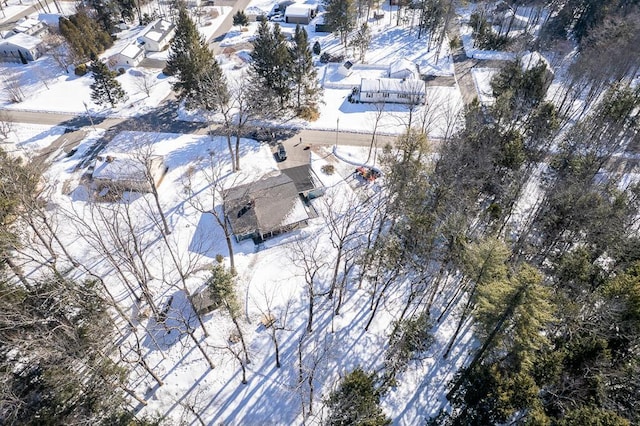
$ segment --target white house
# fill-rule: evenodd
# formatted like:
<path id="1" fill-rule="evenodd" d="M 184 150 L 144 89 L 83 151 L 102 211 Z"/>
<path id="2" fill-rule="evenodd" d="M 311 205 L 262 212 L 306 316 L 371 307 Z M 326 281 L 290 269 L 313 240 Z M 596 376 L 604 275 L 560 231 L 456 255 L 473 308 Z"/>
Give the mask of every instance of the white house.
<path id="1" fill-rule="evenodd" d="M 404 58 L 396 61 L 389 66 L 389 78 L 398 79 L 416 79 L 420 76 L 418 65 Z"/>
<path id="2" fill-rule="evenodd" d="M 306 25 L 314 18 L 317 12 L 317 5 L 301 4 L 291 4 L 286 8 L 284 17 L 286 23 L 302 24 Z"/>
<path id="3" fill-rule="evenodd" d="M 144 43 L 144 48 L 146 51 L 157 52 L 161 51 L 168 47 L 175 34 L 175 27 L 171 22 L 161 19 L 159 19 L 149 24 L 143 31 L 140 37 L 140 41 Z"/>
<path id="4" fill-rule="evenodd" d="M 43 22 L 33 18 L 21 18 L 16 24 L 12 31 L 15 34 L 21 33 L 33 36 L 37 36 L 42 37 L 48 33 L 48 29 L 47 25 Z"/>
<path id="5" fill-rule="evenodd" d="M 365 103 L 393 103 L 418 104 L 424 104 L 426 100 L 426 86 L 424 81 L 417 79 L 391 79 L 387 78 L 371 79 L 362 78 L 359 90 L 359 101 Z"/>
<path id="6" fill-rule="evenodd" d="M 4 39 L 0 40 L 0 61 L 7 62 L 20 62 L 25 63 L 29 61 L 33 61 L 41 56 L 41 48 L 43 41 L 37 37 L 21 33 L 18 33 Z"/>
<path id="7" fill-rule="evenodd" d="M 147 159 L 141 158 L 136 158 L 126 154 L 118 153 L 112 154 L 101 154 L 96 159 L 92 176 L 93 182 L 97 191 L 102 191 L 106 189 L 112 189 L 137 192 L 152 192 L 152 178 L 154 187 L 159 185 L 167 169 L 162 157 L 158 155 L 151 155 Z"/>
<path id="8" fill-rule="evenodd" d="M 114 55 L 117 65 L 126 65 L 134 67 L 138 65 L 145 57 L 145 52 L 143 48 L 136 44 L 129 44 L 125 48 L 115 55 Z"/>

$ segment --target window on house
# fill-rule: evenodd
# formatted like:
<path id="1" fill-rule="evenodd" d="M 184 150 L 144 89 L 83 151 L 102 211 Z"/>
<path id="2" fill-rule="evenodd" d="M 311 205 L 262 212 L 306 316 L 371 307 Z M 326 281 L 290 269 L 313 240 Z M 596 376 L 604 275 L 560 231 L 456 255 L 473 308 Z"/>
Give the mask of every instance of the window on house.
<path id="1" fill-rule="evenodd" d="M 383 98 L 388 98 L 389 97 L 389 93 L 383 93 Z"/>
<path id="2" fill-rule="evenodd" d="M 366 93 L 366 97 L 368 98 L 372 98 L 373 96 L 373 94 L 371 93 Z"/>
<path id="3" fill-rule="evenodd" d="M 404 99 L 408 99 L 409 97 L 409 95 L 408 94 L 400 93 L 402 94 L 398 94 L 398 98 Z"/>

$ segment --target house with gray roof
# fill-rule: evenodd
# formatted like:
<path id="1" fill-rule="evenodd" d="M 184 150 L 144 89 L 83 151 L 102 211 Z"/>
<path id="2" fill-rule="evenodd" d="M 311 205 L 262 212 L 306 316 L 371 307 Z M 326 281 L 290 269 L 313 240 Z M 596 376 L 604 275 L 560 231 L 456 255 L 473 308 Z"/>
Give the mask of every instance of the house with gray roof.
<path id="1" fill-rule="evenodd" d="M 273 176 L 265 177 L 258 181 L 234 187 L 227 190 L 225 196 L 225 212 L 227 220 L 237 241 L 241 241 L 251 238 L 255 241 L 260 241 L 307 225 L 309 218 L 309 214 L 298 189 L 292 179 L 286 173 Z"/>

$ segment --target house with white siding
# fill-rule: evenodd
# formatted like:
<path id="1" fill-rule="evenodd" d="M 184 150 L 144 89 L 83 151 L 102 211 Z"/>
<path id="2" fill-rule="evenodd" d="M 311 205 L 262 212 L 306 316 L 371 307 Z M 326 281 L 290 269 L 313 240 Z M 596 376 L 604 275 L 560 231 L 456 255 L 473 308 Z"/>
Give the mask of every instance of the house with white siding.
<path id="1" fill-rule="evenodd" d="M 426 100 L 426 86 L 424 80 L 414 79 L 399 79 L 385 78 L 371 79 L 363 78 L 358 89 L 358 101 L 365 103 L 385 103 L 424 104 Z"/>
<path id="2" fill-rule="evenodd" d="M 0 41 L 0 61 L 5 62 L 19 62 L 26 63 L 35 60 L 41 56 L 41 50 L 43 45 L 43 41 L 37 37 L 22 33 L 18 33 L 1 40 Z"/>
<path id="3" fill-rule="evenodd" d="M 146 51 L 157 52 L 162 51 L 168 47 L 175 34 L 175 26 L 170 22 L 163 19 L 159 19 L 149 24 L 142 32 L 140 37 L 139 37 Z"/>
<path id="4" fill-rule="evenodd" d="M 128 45 L 118 53 L 114 57 L 115 61 L 118 65 L 136 67 L 145 57 L 145 51 L 139 44 L 135 44 Z"/>

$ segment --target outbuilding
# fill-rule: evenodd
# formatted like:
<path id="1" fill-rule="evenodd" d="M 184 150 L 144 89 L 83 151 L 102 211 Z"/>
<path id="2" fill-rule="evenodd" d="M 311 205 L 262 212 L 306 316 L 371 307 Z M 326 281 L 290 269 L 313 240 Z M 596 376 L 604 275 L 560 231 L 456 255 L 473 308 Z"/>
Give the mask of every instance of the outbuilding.
<path id="1" fill-rule="evenodd" d="M 396 61 L 389 66 L 389 78 L 396 79 L 417 79 L 420 75 L 418 65 L 404 58 Z"/>
<path id="2" fill-rule="evenodd" d="M 98 193 L 106 192 L 111 189 L 121 191 L 144 192 L 152 192 L 152 184 L 157 187 L 160 183 L 167 170 L 163 158 L 158 155 L 151 155 L 146 158 L 136 158 L 126 154 L 118 153 L 111 154 L 102 154 L 97 157 L 92 174 L 92 177 L 95 188 Z"/>
<path id="3" fill-rule="evenodd" d="M 288 23 L 301 24 L 305 25 L 310 23 L 310 22 L 315 16 L 317 12 L 317 6 L 313 5 L 303 4 L 292 4 L 287 7 L 285 11 L 285 22 Z"/>

